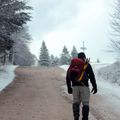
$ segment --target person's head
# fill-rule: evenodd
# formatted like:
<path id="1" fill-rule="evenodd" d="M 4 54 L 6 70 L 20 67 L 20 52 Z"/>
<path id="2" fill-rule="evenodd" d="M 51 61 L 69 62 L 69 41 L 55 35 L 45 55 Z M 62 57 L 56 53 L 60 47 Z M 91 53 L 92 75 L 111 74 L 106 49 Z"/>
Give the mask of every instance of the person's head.
<path id="1" fill-rule="evenodd" d="M 84 52 L 80 52 L 79 54 L 78 52 L 78 58 L 80 58 L 84 60 L 85 61 L 86 60 L 86 56 Z"/>

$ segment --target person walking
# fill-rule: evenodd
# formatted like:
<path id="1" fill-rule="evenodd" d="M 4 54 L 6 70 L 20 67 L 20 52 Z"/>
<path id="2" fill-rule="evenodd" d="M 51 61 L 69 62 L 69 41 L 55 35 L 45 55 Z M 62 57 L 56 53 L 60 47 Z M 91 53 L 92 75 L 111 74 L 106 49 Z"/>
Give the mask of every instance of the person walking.
<path id="1" fill-rule="evenodd" d="M 83 72 L 82 73 L 82 78 L 80 75 L 79 78 L 81 77 L 81 80 L 76 80 L 76 78 L 79 79 L 76 76 L 76 74 L 72 74 L 70 71 L 71 67 L 70 69 L 71 66 L 68 68 L 66 76 L 66 82 L 68 90 L 68 93 L 73 95 L 73 104 L 72 104 L 74 120 L 79 120 L 80 114 L 80 104 L 82 103 L 83 107 L 82 105 L 82 120 L 88 120 L 89 112 L 89 107 L 90 91 L 88 82 L 89 78 L 92 85 L 92 87 L 93 87 L 91 92 L 94 94 L 97 93 L 97 86 L 95 76 L 91 65 L 86 58 L 86 56 L 84 52 L 80 52 L 79 54 L 78 52 L 78 58 L 76 59 L 79 59 L 85 63 Z M 86 68 L 85 66 L 86 64 Z"/>

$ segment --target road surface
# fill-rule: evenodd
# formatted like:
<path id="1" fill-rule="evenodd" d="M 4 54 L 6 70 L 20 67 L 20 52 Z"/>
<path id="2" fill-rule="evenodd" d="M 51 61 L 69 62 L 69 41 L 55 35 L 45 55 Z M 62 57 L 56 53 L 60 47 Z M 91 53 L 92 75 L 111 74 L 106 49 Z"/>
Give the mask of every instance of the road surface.
<path id="1" fill-rule="evenodd" d="M 65 85 L 65 78 L 63 75 L 65 71 L 59 68 L 47 68 L 27 67 L 18 67 L 15 72 L 16 73 L 16 77 L 14 81 L 5 89 L 1 92 L 0 97 L 0 120 L 73 120 L 72 111 L 72 102 L 71 98 L 72 96 L 66 94 L 66 95 L 61 92 L 61 86 Z M 90 120 L 118 120 L 119 116 L 114 114 L 110 109 L 109 105 L 105 106 L 105 104 L 104 103 L 104 107 L 102 103 L 106 102 L 103 96 L 95 95 L 91 95 L 90 106 L 90 117 L 89 115 Z"/>

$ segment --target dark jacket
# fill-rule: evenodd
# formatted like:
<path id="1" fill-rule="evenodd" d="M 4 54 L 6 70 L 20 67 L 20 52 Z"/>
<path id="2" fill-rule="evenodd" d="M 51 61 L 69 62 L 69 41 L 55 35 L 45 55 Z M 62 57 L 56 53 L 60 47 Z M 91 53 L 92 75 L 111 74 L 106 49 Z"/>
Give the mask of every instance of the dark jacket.
<path id="1" fill-rule="evenodd" d="M 90 78 L 90 81 L 93 87 L 97 89 L 97 87 L 94 73 L 92 68 L 90 64 L 89 63 L 85 71 L 84 77 L 85 79 L 80 82 L 77 81 L 72 79 L 71 81 L 69 77 L 69 72 L 67 71 L 66 79 L 67 87 L 70 88 L 72 87 L 70 86 L 89 86 L 88 81 Z"/>

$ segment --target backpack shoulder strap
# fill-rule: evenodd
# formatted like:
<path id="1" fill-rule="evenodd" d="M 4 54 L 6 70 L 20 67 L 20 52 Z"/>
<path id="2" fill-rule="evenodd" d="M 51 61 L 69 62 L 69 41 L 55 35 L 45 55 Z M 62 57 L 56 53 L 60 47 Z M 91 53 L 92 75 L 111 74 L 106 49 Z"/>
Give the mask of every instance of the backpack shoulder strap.
<path id="1" fill-rule="evenodd" d="M 78 80 L 81 81 L 85 72 L 86 68 L 87 68 L 88 64 L 85 64 L 83 68 L 83 70 Z"/>
<path id="2" fill-rule="evenodd" d="M 90 59 L 86 59 L 86 61 L 83 68 L 82 72 L 78 80 L 79 81 L 81 81 L 84 75 L 85 71 L 86 70 L 89 63 Z"/>

